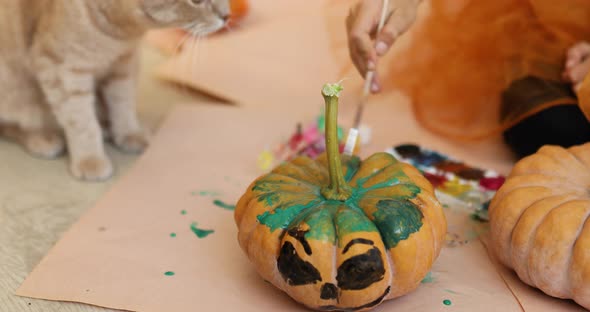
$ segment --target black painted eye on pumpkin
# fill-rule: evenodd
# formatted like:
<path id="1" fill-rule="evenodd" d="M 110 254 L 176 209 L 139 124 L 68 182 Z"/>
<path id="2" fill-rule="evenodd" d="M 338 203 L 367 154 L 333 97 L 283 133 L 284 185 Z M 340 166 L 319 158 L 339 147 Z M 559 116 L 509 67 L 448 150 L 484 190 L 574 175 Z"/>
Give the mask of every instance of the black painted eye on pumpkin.
<path id="1" fill-rule="evenodd" d="M 281 249 L 279 257 L 277 261 L 278 269 L 284 279 L 286 280 L 289 285 L 297 286 L 301 285 L 314 284 L 322 280 L 320 273 L 312 264 L 302 259 L 298 254 L 295 248 L 291 242 L 286 242 Z"/>
<path id="2" fill-rule="evenodd" d="M 338 286 L 344 290 L 359 290 L 364 289 L 384 278 L 385 270 L 381 252 L 378 248 L 374 247 L 363 254 L 357 255 L 350 258 L 343 262 L 337 271 L 337 276 Z M 373 241 L 362 239 L 352 240 L 343 250 L 343 255 L 355 244 L 362 244 L 373 245 Z"/>

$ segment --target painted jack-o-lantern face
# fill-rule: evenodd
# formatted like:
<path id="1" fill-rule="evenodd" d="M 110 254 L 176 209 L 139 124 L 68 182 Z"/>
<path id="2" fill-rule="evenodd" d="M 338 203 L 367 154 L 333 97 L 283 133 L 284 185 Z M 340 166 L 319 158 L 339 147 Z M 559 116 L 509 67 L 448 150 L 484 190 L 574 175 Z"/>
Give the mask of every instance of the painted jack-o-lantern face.
<path id="1" fill-rule="evenodd" d="M 305 238 L 305 232 L 295 228 L 286 232 L 291 238 L 285 240 L 281 248 L 277 263 L 278 270 L 289 286 L 304 286 L 312 288 L 309 292 L 302 288 L 304 292 L 318 293 L 320 299 L 326 301 L 325 305 L 318 307 L 322 310 L 330 310 L 337 309 L 341 294 L 348 291 L 363 291 L 372 286 L 383 289 L 382 295 L 370 302 L 362 306 L 347 308 L 351 310 L 357 310 L 374 306 L 380 303 L 390 293 L 390 287 L 387 283 L 383 283 L 386 271 L 386 266 L 384 262 L 383 253 L 372 240 L 364 238 L 353 239 L 348 242 L 337 257 L 341 258 L 341 262 L 336 270 L 336 285 L 330 281 L 331 273 L 324 279 L 319 269 L 313 264 L 313 260 L 326 261 L 322 259 L 314 259 L 312 246 Z M 296 249 L 297 244 L 305 253 L 301 256 Z M 317 248 L 325 248 L 324 246 L 313 244 Z M 320 262 L 318 266 L 323 266 Z"/>
<path id="2" fill-rule="evenodd" d="M 297 301 L 317 310 L 359 311 L 372 308 L 385 300 L 403 295 L 415 289 L 430 269 L 440 250 L 446 231 L 446 223 L 442 209 L 434 195 L 432 185 L 414 168 L 385 153 L 378 153 L 361 162 L 358 157 L 346 157 L 341 161 L 335 141 L 336 132 L 333 97 L 327 97 L 327 153 L 314 160 L 302 156 L 278 167 L 252 184 L 236 206 L 235 217 L 239 230 L 238 238 L 240 245 L 263 278 L 284 291 Z"/>

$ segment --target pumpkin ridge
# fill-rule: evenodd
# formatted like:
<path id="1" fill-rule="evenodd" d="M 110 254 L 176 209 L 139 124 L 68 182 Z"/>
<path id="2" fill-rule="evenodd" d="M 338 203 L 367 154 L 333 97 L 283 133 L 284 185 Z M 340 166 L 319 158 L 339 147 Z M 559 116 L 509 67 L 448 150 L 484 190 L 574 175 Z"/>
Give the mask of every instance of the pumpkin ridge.
<path id="1" fill-rule="evenodd" d="M 357 232 L 378 232 L 378 228 L 367 214 L 359 207 L 355 204 L 344 204 L 335 212 L 333 220 L 335 222 L 338 236 L 345 236 Z M 346 222 L 341 220 L 343 214 L 352 214 L 359 219 L 365 219 L 361 221 L 356 220 L 354 223 L 349 220 L 354 216 L 347 216 Z M 351 229 L 347 229 L 343 231 L 340 230 L 344 228 L 339 223 L 352 224 L 356 224 L 356 227 Z M 338 243 L 339 248 L 344 247 L 339 244 Z"/>
<path id="2" fill-rule="evenodd" d="M 536 240 L 538 232 L 539 227 L 545 222 L 547 218 L 551 213 L 557 209 L 573 202 L 584 201 L 575 199 L 573 200 L 569 200 L 556 206 L 551 208 L 541 219 L 541 220 L 538 225 L 535 229 L 531 236 L 533 240 Z M 533 269 L 533 265 L 532 267 L 531 263 L 533 261 L 532 257 L 532 252 L 529 251 L 529 256 L 528 254 L 527 260 L 528 266 L 526 266 L 529 276 L 535 276 L 535 274 L 531 274 L 531 269 Z M 534 285 L 532 286 L 539 288 L 539 282 L 534 278 L 532 278 L 531 281 Z M 525 210 L 529 209 L 527 207 Z M 543 292 L 545 292 L 544 289 Z"/>
<path id="3" fill-rule="evenodd" d="M 274 169 L 270 174 L 276 174 L 292 178 L 296 180 L 311 184 L 313 184 L 312 181 L 316 180 L 316 177 L 312 175 L 306 170 L 305 170 L 303 166 L 296 165 L 289 163 L 285 163 Z M 292 173 L 288 171 L 297 171 Z"/>
<path id="4" fill-rule="evenodd" d="M 258 180 L 251 188 L 252 190 L 257 191 L 264 191 L 265 185 L 279 185 L 277 186 L 293 184 L 295 185 L 298 183 L 303 184 L 312 188 L 320 187 L 315 184 L 308 181 L 302 180 L 298 178 L 290 176 L 280 173 L 271 173 L 263 178 Z M 284 179 L 286 180 L 272 180 L 275 178 Z"/>
<path id="5" fill-rule="evenodd" d="M 317 198 L 316 200 L 312 200 L 304 205 L 294 205 L 290 203 L 286 203 L 280 207 L 275 207 L 272 211 L 267 211 L 262 214 L 257 216 L 257 220 L 263 225 L 267 226 L 271 233 L 278 229 L 285 229 L 290 225 L 294 218 L 304 211 L 314 207 L 321 203 Z M 284 205 L 287 208 L 283 208 Z"/>
<path id="6" fill-rule="evenodd" d="M 415 198 L 421 191 L 420 187 L 414 184 L 397 184 L 390 186 L 381 186 L 377 188 L 364 191 L 361 196 L 365 199 L 376 199 L 380 198 L 385 199 L 389 199 L 393 196 L 402 198 L 408 200 Z M 381 194 L 378 192 L 392 193 L 392 195 L 388 194 Z M 402 193 L 409 193 L 412 195 L 405 195 Z"/>
<path id="7" fill-rule="evenodd" d="M 585 162 L 576 155 L 576 153 L 570 152 L 570 153 L 581 165 L 583 167 L 587 170 L 590 170 L 590 165 Z"/>
<path id="8" fill-rule="evenodd" d="M 547 187 L 547 186 L 535 184 L 529 184 L 531 185 L 526 184 L 528 185 L 515 187 L 506 192 L 497 192 L 493 200 L 493 201 L 499 204 L 503 202 L 506 198 L 514 194 L 515 192 L 520 191 L 531 188 L 543 188 L 547 190 L 551 191 L 551 188 Z M 494 209 L 496 205 L 495 204 L 489 212 L 493 214 Z M 545 198 L 544 196 L 543 198 L 535 201 L 536 202 L 541 200 Z M 548 195 L 551 196 L 553 195 Z"/>
<path id="9" fill-rule="evenodd" d="M 290 165 L 292 166 L 288 169 L 291 170 L 296 170 L 299 172 L 295 173 L 291 173 L 292 175 L 287 174 L 289 173 L 284 172 L 281 170 L 273 171 L 263 178 L 263 180 L 265 180 L 274 176 L 277 176 L 286 177 L 294 180 L 300 182 L 310 185 L 316 185 L 311 181 L 315 180 L 315 177 L 311 176 L 310 176 L 308 172 L 304 170 L 300 166 Z"/>
<path id="10" fill-rule="evenodd" d="M 446 234 L 446 231 L 439 232 L 437 228 L 436 223 L 437 216 L 432 214 L 426 209 L 432 205 L 439 205 L 437 199 L 433 196 L 428 193 L 422 192 L 411 200 L 419 201 L 419 203 L 415 203 L 420 210 L 423 215 L 425 222 L 423 223 L 428 223 L 430 226 L 433 238 L 435 238 L 432 242 L 435 253 L 435 259 L 439 255 L 442 248 L 440 242 L 443 241 Z M 432 209 L 433 212 L 436 213 L 436 209 Z M 445 229 L 446 227 L 446 219 L 445 221 Z"/>
<path id="11" fill-rule="evenodd" d="M 572 157 L 577 160 L 579 165 L 585 169 L 590 169 L 573 154 L 566 149 L 559 146 L 552 145 L 544 147 L 539 150 L 540 154 L 551 158 L 555 160 L 559 164 L 566 168 L 571 169 L 576 169 L 570 167 L 571 163 L 569 161 L 565 161 L 563 156 L 567 154 L 567 155 Z"/>
<path id="12" fill-rule="evenodd" d="M 429 223 L 430 227 L 431 234 L 433 238 L 439 238 L 435 224 L 431 218 L 432 216 L 427 212 L 425 212 L 425 207 L 430 206 L 425 201 L 424 197 L 428 197 L 429 195 L 422 192 L 415 197 L 412 201 L 418 201 L 414 203 L 423 215 L 423 223 Z M 437 239 L 433 239 L 432 244 L 432 248 L 434 251 L 434 258 L 438 257 L 440 251 L 440 247 Z M 436 202 L 432 198 L 431 201 Z"/>
<path id="13" fill-rule="evenodd" d="M 588 257 L 584 251 L 587 247 L 590 230 L 590 219 L 586 219 L 582 228 L 582 230 L 579 234 L 575 244 L 572 253 L 574 256 L 574 262 L 570 265 L 570 269 L 568 273 L 568 277 L 571 283 L 571 297 L 579 304 L 586 308 L 590 307 L 590 296 L 587 295 L 590 291 L 590 286 L 587 285 L 590 280 L 590 278 L 585 274 L 575 270 L 583 270 L 583 266 L 587 265 Z M 582 250 L 582 254 L 580 254 L 580 249 Z M 582 238 L 582 242 L 578 241 Z M 578 246 L 578 243 L 583 245 Z"/>
<path id="14" fill-rule="evenodd" d="M 321 175 L 323 179 L 327 180 L 328 178 L 328 169 L 316 160 L 311 159 L 308 157 L 298 157 L 297 159 L 301 160 L 302 159 L 308 159 L 311 161 L 304 163 L 306 164 L 297 164 L 297 167 L 302 171 L 308 176 L 311 176 L 314 181 L 318 179 L 317 178 L 313 173 L 313 169 L 309 166 L 314 166 L 316 170 L 320 171 L 320 175 Z"/>
<path id="15" fill-rule="evenodd" d="M 574 254 L 573 252 L 576 245 L 580 237 L 582 232 L 586 225 L 586 223 L 590 224 L 590 208 L 586 213 L 584 220 L 581 224 L 581 225 L 578 229 L 577 234 L 574 236 L 576 237 L 573 242 L 570 248 L 571 250 L 567 263 L 567 281 L 569 286 L 568 291 L 569 294 L 573 293 L 572 283 L 571 272 L 573 262 Z"/>
<path id="16" fill-rule="evenodd" d="M 510 202 L 513 196 L 519 195 L 519 192 L 523 192 L 531 189 L 540 188 L 549 194 L 543 196 L 543 199 L 552 196 L 551 191 L 549 188 L 537 186 L 529 186 L 525 187 L 518 187 L 515 189 L 508 189 L 508 191 L 502 191 L 502 189 L 497 193 L 490 205 L 489 216 L 491 222 L 492 220 L 491 230 L 497 233 L 498 237 L 494 242 L 494 248 L 498 250 L 498 259 L 507 266 L 512 267 L 512 262 L 511 258 L 507 258 L 506 254 L 512 254 L 512 248 L 511 244 L 514 228 L 524 213 L 527 204 L 538 202 L 541 199 L 536 199 L 529 203 L 526 203 L 523 208 L 522 205 L 517 206 L 513 209 L 523 209 L 514 219 L 507 220 L 508 217 L 506 209 L 500 209 L 507 205 L 506 202 Z M 492 221 L 496 220 L 502 220 L 497 223 Z M 508 220 L 511 223 L 507 224 Z"/>
<path id="17" fill-rule="evenodd" d="M 515 178 L 524 178 L 528 177 L 541 176 L 548 177 L 561 180 L 559 184 L 560 185 L 567 184 L 573 186 L 577 188 L 581 188 L 580 187 L 579 183 L 576 183 L 572 182 L 571 177 L 569 177 L 565 175 L 557 175 L 544 172 L 540 171 L 530 171 L 525 173 L 513 175 L 512 177 Z"/>
<path id="18" fill-rule="evenodd" d="M 349 183 L 352 179 L 357 173 L 361 166 L 362 162 L 359 157 L 353 156 L 349 157 L 343 158 L 343 163 L 345 163 L 346 168 L 347 168 L 345 177 L 344 177 L 346 182 Z"/>
<path id="19" fill-rule="evenodd" d="M 502 248 L 507 248 L 509 249 L 504 251 L 509 254 L 512 254 L 512 237 L 514 233 L 514 229 L 519 222 L 526 210 L 528 210 L 529 206 L 542 201 L 554 195 L 549 195 L 538 199 L 530 203 L 527 203 L 526 208 L 524 208 L 515 220 L 513 224 L 509 225 L 511 226 L 510 232 L 508 238 L 508 242 L 505 246 L 503 241 L 500 243 Z M 511 200 L 510 195 L 514 194 L 516 191 L 523 190 L 530 188 L 536 188 L 541 187 L 550 191 L 552 190 L 548 188 L 543 186 L 528 186 L 524 187 L 520 187 L 512 189 L 507 193 L 499 199 L 496 206 L 500 206 L 506 201 Z M 512 267 L 512 260 L 513 259 L 509 258 L 506 264 Z M 502 226 L 500 229 L 500 233 L 504 232 L 506 224 L 502 224 Z M 532 236 L 536 233 L 536 228 L 535 231 Z"/>
<path id="20" fill-rule="evenodd" d="M 379 169 L 365 177 L 360 178 L 357 178 L 356 185 L 355 187 L 363 188 L 364 183 L 365 183 L 372 178 L 377 175 L 381 173 L 392 166 L 393 166 L 399 163 L 391 163 L 393 164 L 388 164 L 388 165 Z M 353 179 L 352 177 L 351 181 L 355 178 L 353 175 Z"/>
<path id="21" fill-rule="evenodd" d="M 568 197 L 572 195 L 557 194 L 545 197 L 530 204 L 528 206 L 523 212 L 516 222 L 510 234 L 510 259 L 511 261 L 510 266 L 515 269 L 514 261 L 515 256 L 513 248 L 514 232 L 518 227 L 520 223 L 526 212 L 547 200 L 566 196 L 563 202 L 560 203 L 552 208 L 548 210 L 543 218 L 539 218 L 534 226 L 531 231 L 530 235 L 527 236 L 527 241 L 526 246 L 532 245 L 534 239 L 538 228 L 543 221 L 545 216 L 554 208 L 571 201 Z M 526 274 L 526 278 L 521 278 L 524 282 L 532 283 L 529 271 L 526 265 L 526 269 L 521 273 Z M 527 247 L 524 251 L 524 254 L 527 259 L 530 254 L 531 248 Z M 520 276 L 521 272 L 516 272 Z"/>

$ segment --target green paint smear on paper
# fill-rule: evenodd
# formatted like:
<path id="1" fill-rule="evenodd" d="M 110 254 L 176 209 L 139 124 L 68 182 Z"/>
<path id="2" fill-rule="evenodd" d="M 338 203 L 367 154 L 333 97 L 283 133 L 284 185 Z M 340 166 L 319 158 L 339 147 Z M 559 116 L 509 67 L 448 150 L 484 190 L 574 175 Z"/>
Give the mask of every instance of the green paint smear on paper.
<path id="1" fill-rule="evenodd" d="M 213 233 L 214 233 L 214 230 L 210 230 L 200 229 L 196 226 L 199 225 L 195 222 L 193 222 L 190 227 L 192 232 L 199 238 L 204 238 L 208 236 Z"/>
<path id="2" fill-rule="evenodd" d="M 219 196 L 223 195 L 219 192 L 213 191 L 201 191 L 197 192 L 193 192 L 193 195 L 197 195 L 205 197 L 210 197 Z"/>
<path id="3" fill-rule="evenodd" d="M 445 289 L 444 291 L 452 294 L 458 294 L 458 293 L 454 291 L 449 289 Z"/>
<path id="4" fill-rule="evenodd" d="M 428 272 L 428 273 L 425 277 L 425 278 L 420 282 L 424 284 L 428 283 L 432 283 L 436 281 L 435 280 L 432 274 L 432 272 Z"/>
<path id="5" fill-rule="evenodd" d="M 187 211 L 186 210 L 182 210 L 181 213 L 182 215 L 186 215 L 187 213 Z"/>
<path id="6" fill-rule="evenodd" d="M 168 271 L 164 273 L 164 275 L 169 276 L 174 276 L 175 274 L 175 273 L 171 271 Z"/>
<path id="7" fill-rule="evenodd" d="M 443 299 L 443 304 L 447 306 L 450 306 L 452 304 L 451 300 L 447 299 L 445 299 L 444 301 Z"/>
<path id="8" fill-rule="evenodd" d="M 172 233 L 171 232 L 170 237 L 175 238 L 177 236 L 176 233 Z"/>
<path id="9" fill-rule="evenodd" d="M 218 200 L 214 200 L 213 203 L 215 205 L 218 207 L 228 210 L 232 210 L 231 211 L 235 210 L 235 205 L 231 205 L 223 202 L 224 201 Z"/>

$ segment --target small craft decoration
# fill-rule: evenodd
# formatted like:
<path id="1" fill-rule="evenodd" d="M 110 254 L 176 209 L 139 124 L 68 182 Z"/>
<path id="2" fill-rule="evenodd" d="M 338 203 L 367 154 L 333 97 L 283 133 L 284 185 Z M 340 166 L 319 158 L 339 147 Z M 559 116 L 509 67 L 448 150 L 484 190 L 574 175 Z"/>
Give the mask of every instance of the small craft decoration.
<path id="1" fill-rule="evenodd" d="M 572 299 L 585 308 L 590 310 L 590 191 L 590 143 L 566 149 L 555 146 L 544 146 L 537 153 L 518 162 L 504 184 L 496 194 L 489 208 L 491 241 L 493 249 L 501 262 L 506 266 L 514 270 L 522 281 L 531 286 L 538 288 L 547 294 L 554 297 Z"/>
<path id="2" fill-rule="evenodd" d="M 299 302 L 312 309 L 356 311 L 371 309 L 386 300 L 398 297 L 415 290 L 430 270 L 444 243 L 447 224 L 441 204 L 436 199 L 432 185 L 417 169 L 387 153 L 377 153 L 362 161 L 357 157 L 341 156 L 337 136 L 337 119 L 338 99 L 343 87 L 339 84 L 326 84 L 322 91 L 326 107 L 326 152 L 315 160 L 302 156 L 280 165 L 269 173 L 258 178 L 249 187 L 237 204 L 234 217 L 239 230 L 238 237 L 240 246 L 254 265 L 260 276 Z"/>

